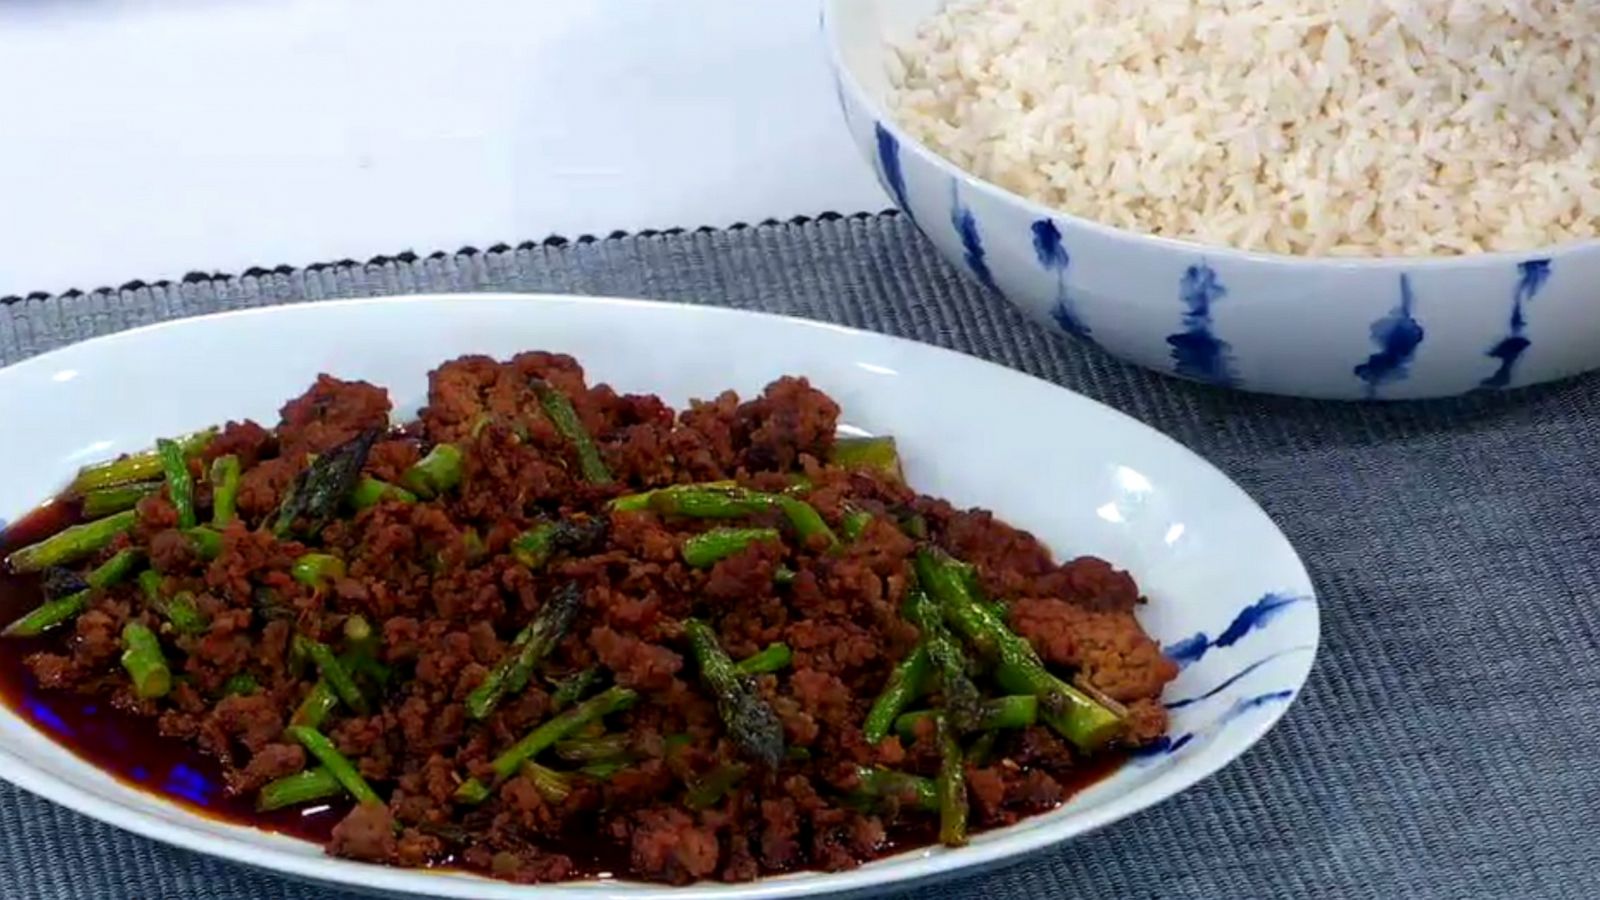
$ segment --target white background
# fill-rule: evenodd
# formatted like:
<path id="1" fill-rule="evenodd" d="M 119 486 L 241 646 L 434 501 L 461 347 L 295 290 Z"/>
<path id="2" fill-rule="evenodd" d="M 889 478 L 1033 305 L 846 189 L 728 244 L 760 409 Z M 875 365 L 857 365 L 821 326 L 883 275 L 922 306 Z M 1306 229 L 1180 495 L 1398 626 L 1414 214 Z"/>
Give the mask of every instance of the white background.
<path id="1" fill-rule="evenodd" d="M 728 224 L 827 211 L 877 210 L 890 205 L 844 132 L 817 24 L 817 0 L 0 0 L 0 295 L 93 288 L 207 272 L 459 248 L 616 230 Z"/>

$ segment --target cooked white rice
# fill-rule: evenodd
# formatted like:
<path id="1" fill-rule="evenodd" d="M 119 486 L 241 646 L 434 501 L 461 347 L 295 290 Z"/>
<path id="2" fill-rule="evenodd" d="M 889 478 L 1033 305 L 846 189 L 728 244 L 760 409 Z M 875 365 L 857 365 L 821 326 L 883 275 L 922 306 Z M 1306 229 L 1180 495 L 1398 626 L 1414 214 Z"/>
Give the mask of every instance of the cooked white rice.
<path id="1" fill-rule="evenodd" d="M 1051 207 L 1111 225 L 1220 245 L 1304 255 L 1439 255 L 1534 248 L 1600 234 L 1600 0 L 956 0 L 891 55 L 892 110 L 902 127 L 966 170 Z"/>

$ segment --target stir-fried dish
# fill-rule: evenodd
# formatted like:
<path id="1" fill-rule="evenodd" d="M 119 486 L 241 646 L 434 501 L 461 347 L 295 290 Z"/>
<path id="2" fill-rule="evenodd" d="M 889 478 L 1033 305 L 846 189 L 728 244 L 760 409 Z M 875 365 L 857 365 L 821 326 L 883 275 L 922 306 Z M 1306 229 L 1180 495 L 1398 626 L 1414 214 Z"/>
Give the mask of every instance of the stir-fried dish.
<path id="1" fill-rule="evenodd" d="M 39 534 L 17 525 L 6 561 L 10 601 L 0 602 L 0 682 L 8 702 L 89 759 L 141 760 L 130 741 L 160 741 L 168 755 L 198 761 L 154 785 L 130 762 L 118 774 L 231 817 L 271 827 L 303 812 L 334 855 L 404 866 L 456 866 L 529 883 L 604 875 L 678 883 L 808 869 L 838 870 L 921 843 L 964 844 L 969 833 L 1047 810 L 1166 729 L 1159 693 L 1177 671 L 1133 617 L 1140 595 L 1131 577 L 1092 557 L 1057 565 L 1040 542 L 981 510 L 959 510 L 906 485 L 893 439 L 838 437 L 838 404 L 802 379 L 784 377 L 744 403 L 730 392 L 677 413 L 658 399 L 589 386 L 572 357 L 533 351 L 508 361 L 463 357 L 436 369 L 419 420 L 395 427 L 384 389 L 323 376 L 270 427 L 236 421 L 83 470 Z"/>

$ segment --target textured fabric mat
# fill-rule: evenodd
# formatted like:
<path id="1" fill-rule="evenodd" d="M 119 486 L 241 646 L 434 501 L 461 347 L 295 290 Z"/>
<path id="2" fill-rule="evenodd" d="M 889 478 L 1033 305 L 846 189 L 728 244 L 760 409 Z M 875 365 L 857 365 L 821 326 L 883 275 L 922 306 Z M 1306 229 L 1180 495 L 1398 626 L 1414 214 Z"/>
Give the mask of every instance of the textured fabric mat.
<path id="1" fill-rule="evenodd" d="M 1281 524 L 1312 570 L 1323 603 L 1324 647 L 1308 688 L 1278 728 L 1241 760 L 1183 796 L 1103 831 L 992 874 L 915 891 L 918 900 L 1091 897 L 1600 897 L 1600 771 L 1593 740 L 1600 704 L 1600 380 L 1585 379 L 1517 394 L 1412 406 L 1340 406 L 1232 395 L 1135 371 L 1085 347 L 1067 346 L 960 279 L 898 217 L 878 216 L 708 232 L 631 237 L 412 261 L 388 261 L 0 305 L 0 363 L 129 326 L 210 311 L 334 297 L 443 290 L 533 290 L 640 296 L 781 312 L 892 333 L 966 351 L 1043 377 L 1118 407 L 1185 442 L 1243 484 Z M 0 784 L 0 898 L 309 898 L 339 895 L 129 836 Z"/>

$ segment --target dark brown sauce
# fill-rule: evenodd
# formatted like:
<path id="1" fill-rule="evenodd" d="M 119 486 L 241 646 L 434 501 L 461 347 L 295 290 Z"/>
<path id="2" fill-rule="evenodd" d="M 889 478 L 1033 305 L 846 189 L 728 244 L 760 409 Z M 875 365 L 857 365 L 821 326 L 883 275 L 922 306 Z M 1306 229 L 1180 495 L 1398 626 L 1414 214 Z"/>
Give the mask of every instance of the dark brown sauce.
<path id="1" fill-rule="evenodd" d="M 266 813 L 255 810 L 253 797 L 231 797 L 225 789 L 221 764 L 187 742 L 159 734 L 155 720 L 114 709 L 103 696 L 40 688 L 24 660 L 38 651 L 62 651 L 71 635 L 70 627 L 37 638 L 0 640 L 0 702 L 57 744 L 133 788 L 155 794 L 197 814 L 228 823 L 261 829 L 323 844 L 350 807 L 346 800 Z M 628 853 L 591 827 L 578 827 L 553 849 L 573 859 L 579 878 L 627 877 Z M 0 560 L 16 549 L 41 540 L 78 522 L 78 509 L 70 502 L 52 501 L 0 532 Z M 26 614 L 44 600 L 38 577 L 13 574 L 0 565 L 0 629 Z M 937 841 L 937 822 L 918 816 L 891 825 L 881 857 L 932 845 Z M 1118 769 L 1126 757 L 1110 753 L 1073 771 L 1055 775 L 1067 797 L 1089 787 Z"/>
<path id="2" fill-rule="evenodd" d="M 104 697 L 40 688 L 24 661 L 32 653 L 62 649 L 72 629 L 63 627 L 60 632 L 27 639 L 7 638 L 0 644 L 0 701 L 58 744 L 133 788 L 159 795 L 201 815 L 323 843 L 349 807 L 343 803 L 263 813 L 255 810 L 252 797 L 231 797 L 224 789 L 221 765 L 193 745 L 158 733 L 155 720 L 116 710 Z M 71 503 L 51 502 L 10 526 L 0 537 L 0 559 L 14 550 L 43 539 L 75 523 L 78 511 Z M 0 629 L 34 609 L 44 598 L 37 577 L 13 574 L 0 568 Z"/>

